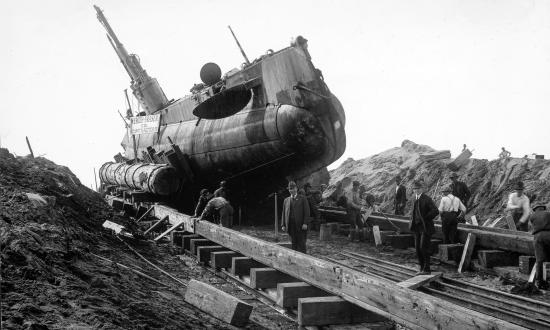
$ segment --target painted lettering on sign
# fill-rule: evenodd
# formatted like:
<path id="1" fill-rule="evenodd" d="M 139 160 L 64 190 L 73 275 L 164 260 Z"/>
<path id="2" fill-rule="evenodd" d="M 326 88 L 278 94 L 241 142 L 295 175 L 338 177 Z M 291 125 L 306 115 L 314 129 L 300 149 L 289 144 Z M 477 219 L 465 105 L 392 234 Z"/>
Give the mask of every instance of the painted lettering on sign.
<path id="1" fill-rule="evenodd" d="M 160 121 L 160 114 L 155 115 L 139 116 L 130 118 L 131 120 L 131 134 L 134 135 L 145 134 L 149 134 L 158 132 Z"/>

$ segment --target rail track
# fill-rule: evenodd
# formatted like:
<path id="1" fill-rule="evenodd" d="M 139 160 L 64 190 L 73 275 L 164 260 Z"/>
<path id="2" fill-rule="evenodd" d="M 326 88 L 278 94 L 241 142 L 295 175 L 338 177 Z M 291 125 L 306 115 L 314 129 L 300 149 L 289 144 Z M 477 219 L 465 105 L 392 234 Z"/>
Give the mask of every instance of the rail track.
<path id="1" fill-rule="evenodd" d="M 346 311 L 360 307 L 364 311 L 357 314 L 370 315 L 365 322 L 352 318 L 343 322 L 336 317 L 332 319 L 344 324 L 394 321 L 411 329 L 430 329 L 434 328 L 449 329 L 550 329 L 550 304 L 493 290 L 461 281 L 444 278 L 416 289 L 409 289 L 392 283 L 410 280 L 415 276 L 416 270 L 353 252 L 342 252 L 334 257 L 321 259 L 293 251 L 288 248 L 205 222 L 200 222 L 165 206 L 155 205 L 153 216 L 158 219 L 167 219 L 171 227 L 159 236 L 165 236 L 176 229 L 184 236 L 180 245 L 207 268 L 242 286 L 288 317 L 297 317 L 299 325 L 309 325 L 301 318 L 298 298 L 317 299 L 322 304 L 322 297 L 328 296 L 347 306 Z M 294 303 L 292 308 L 282 305 L 280 287 L 294 283 L 306 286 L 318 293 L 298 297 L 292 296 Z M 319 308 L 314 317 L 322 318 L 331 313 L 337 316 L 331 308 Z M 259 286 L 258 281 L 262 271 L 272 274 L 264 278 L 270 285 Z M 216 261 L 225 253 L 229 255 L 221 262 Z"/>
<path id="2" fill-rule="evenodd" d="M 499 291 L 456 279 L 442 277 L 418 290 L 470 309 L 482 312 L 530 329 L 550 329 L 550 304 L 532 299 Z M 342 259 L 331 258 L 327 259 L 343 266 L 374 275 L 396 282 L 401 282 L 413 276 L 418 270 L 401 265 L 348 251 L 339 254 Z"/>

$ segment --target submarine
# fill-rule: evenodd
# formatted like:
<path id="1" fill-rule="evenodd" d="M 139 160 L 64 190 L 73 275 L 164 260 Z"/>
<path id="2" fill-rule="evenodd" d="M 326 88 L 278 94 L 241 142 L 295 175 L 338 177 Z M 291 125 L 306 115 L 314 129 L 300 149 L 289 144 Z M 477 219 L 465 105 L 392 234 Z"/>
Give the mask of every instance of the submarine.
<path id="1" fill-rule="evenodd" d="M 213 63 L 207 63 L 200 70 L 201 83 L 195 84 L 188 95 L 178 99 L 169 100 L 156 79 L 151 77 L 143 68 L 137 55 L 129 54 L 114 32 L 101 9 L 94 5 L 98 19 L 107 32 L 107 38 L 130 78 L 130 87 L 142 111 L 128 111 L 127 119 L 131 122 L 121 143 L 124 152 L 115 157 L 115 162 L 107 162 L 100 167 L 99 176 L 103 187 L 110 191 L 123 191 L 147 194 L 151 200 L 162 200 L 183 211 L 191 210 L 198 193 L 203 188 L 214 189 L 222 180 L 227 182 L 237 204 L 252 203 L 285 186 L 288 180 L 299 180 L 331 164 L 343 154 L 346 146 L 345 115 L 342 104 L 330 91 L 320 70 L 313 65 L 306 38 L 297 36 L 289 46 L 278 51 L 271 50 L 250 62 L 232 31 L 233 36 L 245 59 L 241 66 L 222 75 L 220 67 Z"/>

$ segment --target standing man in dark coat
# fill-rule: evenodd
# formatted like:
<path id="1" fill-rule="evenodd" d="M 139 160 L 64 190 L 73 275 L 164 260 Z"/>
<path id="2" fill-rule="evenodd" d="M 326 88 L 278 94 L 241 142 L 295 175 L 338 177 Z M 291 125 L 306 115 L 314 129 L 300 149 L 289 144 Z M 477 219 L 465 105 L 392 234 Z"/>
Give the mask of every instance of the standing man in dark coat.
<path id="1" fill-rule="evenodd" d="M 415 247 L 417 254 L 420 267 L 420 272 L 416 275 L 426 275 L 431 273 L 430 265 L 431 243 L 431 238 L 435 230 L 433 219 L 439 214 L 438 210 L 433 200 L 428 195 L 424 194 L 423 182 L 419 181 L 415 181 L 413 185 L 414 199 L 415 197 L 412 214 L 409 226 L 410 231 L 414 233 Z"/>
<path id="2" fill-rule="evenodd" d="M 543 280 L 543 263 L 549 261 L 550 261 L 550 212 L 548 212 L 546 203 L 536 203 L 533 209 L 534 214 L 531 214 L 529 221 L 531 222 L 532 230 L 534 237 L 534 245 L 536 261 L 536 284 L 539 289 L 548 290 L 548 282 Z"/>
<path id="3" fill-rule="evenodd" d="M 282 218 L 281 222 L 283 231 L 288 231 L 289 236 L 291 237 L 292 249 L 306 254 L 306 247 L 307 231 L 310 219 L 310 213 L 308 200 L 305 196 L 298 194 L 297 184 L 293 181 L 290 181 L 288 185 L 288 189 L 291 195 L 284 200 L 283 205 Z"/>
<path id="4" fill-rule="evenodd" d="M 396 186 L 395 207 L 395 215 L 404 215 L 404 209 L 407 201 L 406 194 L 406 189 L 402 184 L 402 182 L 401 177 L 397 176 L 396 179 Z"/>
<path id="5" fill-rule="evenodd" d="M 468 202 L 471 196 L 471 192 L 467 186 L 464 182 L 458 181 L 458 176 L 455 172 L 451 173 L 450 177 L 452 181 L 451 185 L 452 191 L 453 196 L 458 197 L 466 207 L 468 206 Z"/>

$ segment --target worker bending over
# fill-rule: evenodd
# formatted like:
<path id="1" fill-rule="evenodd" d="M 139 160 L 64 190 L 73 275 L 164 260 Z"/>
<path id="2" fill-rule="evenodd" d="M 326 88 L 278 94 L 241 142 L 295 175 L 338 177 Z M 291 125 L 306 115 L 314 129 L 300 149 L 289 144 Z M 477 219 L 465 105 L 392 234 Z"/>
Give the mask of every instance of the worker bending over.
<path id="1" fill-rule="evenodd" d="M 215 197 L 209 200 L 200 217 L 199 220 L 206 220 L 213 217 L 215 223 L 219 224 L 224 227 L 231 227 L 233 220 L 233 208 L 230 204 L 225 198 L 221 197 Z"/>
<path id="2" fill-rule="evenodd" d="M 515 192 L 511 193 L 509 197 L 506 210 L 510 212 L 513 219 L 516 225 L 517 230 L 522 231 L 527 231 L 528 227 L 527 223 L 530 212 L 530 204 L 529 199 L 524 193 L 524 185 L 522 181 L 518 181 L 515 186 Z"/>

